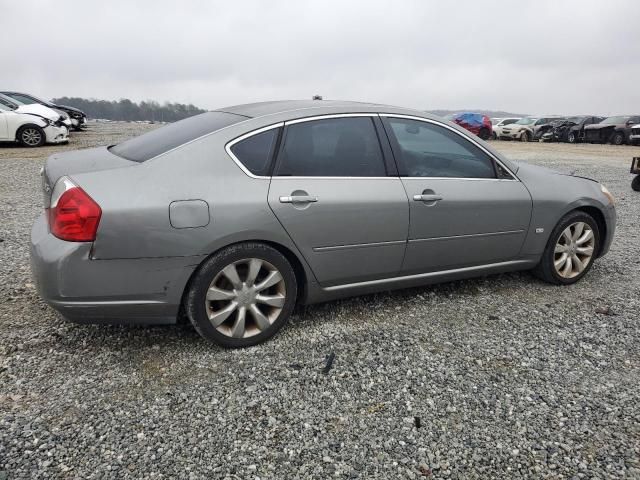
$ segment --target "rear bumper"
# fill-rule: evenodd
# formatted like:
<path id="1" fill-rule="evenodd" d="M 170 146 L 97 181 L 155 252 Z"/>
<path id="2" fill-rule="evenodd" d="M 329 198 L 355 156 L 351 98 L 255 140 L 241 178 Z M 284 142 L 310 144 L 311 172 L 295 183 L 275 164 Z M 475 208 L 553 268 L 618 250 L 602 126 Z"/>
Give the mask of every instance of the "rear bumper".
<path id="1" fill-rule="evenodd" d="M 45 301 L 69 320 L 82 323 L 139 324 L 167 324 L 176 322 L 184 290 L 190 276 L 204 257 L 186 257 L 96 260 L 90 258 L 92 244 L 62 241 L 50 234 L 43 214 L 34 223 L 31 236 L 31 262 L 32 274 L 40 294 Z"/>

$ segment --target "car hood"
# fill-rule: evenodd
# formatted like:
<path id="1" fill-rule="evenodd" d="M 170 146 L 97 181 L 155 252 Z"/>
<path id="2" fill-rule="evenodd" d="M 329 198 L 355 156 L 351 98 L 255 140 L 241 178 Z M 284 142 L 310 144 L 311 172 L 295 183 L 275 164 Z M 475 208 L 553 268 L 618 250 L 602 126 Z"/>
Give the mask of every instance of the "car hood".
<path id="1" fill-rule="evenodd" d="M 593 124 L 591 125 L 585 126 L 585 130 L 596 130 L 608 128 L 618 128 L 627 126 L 624 124 Z"/>
<path id="2" fill-rule="evenodd" d="M 83 115 L 85 115 L 85 113 L 81 110 L 77 108 L 64 105 L 60 105 L 56 104 L 55 106 L 66 111 L 68 111 L 76 113 Z"/>
<path id="3" fill-rule="evenodd" d="M 28 105 L 20 105 L 16 110 L 17 112 L 22 113 L 27 113 L 36 115 L 55 121 L 59 120 L 60 114 L 48 107 L 38 104 L 32 104 Z"/>
<path id="4" fill-rule="evenodd" d="M 567 177 L 599 183 L 594 179 L 573 174 L 569 174 L 560 172 L 547 168 L 520 162 L 513 162 L 519 167 L 517 173 L 519 178 L 525 181 L 526 184 L 527 178 L 531 180 L 542 177 L 548 177 L 550 180 L 554 178 L 560 179 L 563 177 Z"/>

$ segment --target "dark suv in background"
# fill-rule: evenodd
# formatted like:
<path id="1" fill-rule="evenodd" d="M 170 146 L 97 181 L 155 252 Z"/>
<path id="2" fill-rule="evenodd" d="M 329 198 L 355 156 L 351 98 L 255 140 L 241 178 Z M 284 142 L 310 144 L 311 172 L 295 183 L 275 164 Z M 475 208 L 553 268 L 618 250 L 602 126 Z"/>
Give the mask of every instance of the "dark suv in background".
<path id="1" fill-rule="evenodd" d="M 589 125 L 600 123 L 605 117 L 589 116 L 573 116 L 565 119 L 556 121 L 552 123 L 552 129 L 549 130 L 542 135 L 542 141 L 550 141 L 574 143 L 582 142 L 584 139 L 584 128 Z"/>
<path id="2" fill-rule="evenodd" d="M 39 98 L 32 95 L 18 92 L 6 91 L 2 91 L 1 93 L 25 105 L 34 104 L 40 104 L 56 110 L 60 110 L 68 114 L 71 121 L 71 124 L 75 131 L 79 131 L 86 126 L 86 115 L 83 111 L 73 107 L 58 105 Z"/>
<path id="3" fill-rule="evenodd" d="M 621 145 L 629 142 L 632 126 L 640 123 L 640 115 L 629 115 L 627 116 L 617 116 L 609 117 L 597 124 L 589 125 L 584 128 L 584 141 L 590 143 L 610 143 L 616 145 Z"/>

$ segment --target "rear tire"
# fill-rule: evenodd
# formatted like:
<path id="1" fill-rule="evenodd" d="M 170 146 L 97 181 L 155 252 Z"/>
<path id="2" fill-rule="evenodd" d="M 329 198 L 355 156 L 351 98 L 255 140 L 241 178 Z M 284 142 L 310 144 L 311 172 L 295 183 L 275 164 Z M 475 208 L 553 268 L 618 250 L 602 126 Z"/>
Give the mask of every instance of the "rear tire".
<path id="1" fill-rule="evenodd" d="M 478 136 L 483 140 L 485 140 L 485 141 L 489 139 L 491 135 L 490 131 L 486 128 L 484 128 L 484 127 L 480 129 Z"/>
<path id="2" fill-rule="evenodd" d="M 587 213 L 580 211 L 572 211 L 562 218 L 551 233 L 546 247 L 539 263 L 533 270 L 534 275 L 549 283 L 559 285 L 569 285 L 577 282 L 591 269 L 600 246 L 600 234 L 597 222 Z M 556 263 L 561 262 L 566 247 L 567 256 L 572 257 L 573 267 L 569 264 L 567 275 L 562 275 L 558 270 Z M 571 229 L 580 224 L 584 227 L 578 237 L 567 243 L 564 236 L 567 230 L 570 234 L 578 231 Z M 581 241 L 582 236 L 590 229 L 592 233 L 592 240 L 588 239 Z M 578 258 L 582 266 L 579 273 L 575 267 L 577 264 L 574 257 Z M 561 266 L 566 266 L 566 263 L 561 263 Z"/>
<path id="3" fill-rule="evenodd" d="M 36 147 L 40 147 L 46 143 L 46 136 L 44 130 L 40 127 L 36 125 L 25 125 L 19 129 L 16 136 L 17 141 L 19 142 L 21 146 L 29 148 Z"/>
<path id="4" fill-rule="evenodd" d="M 632 181 L 631 186 L 634 191 L 640 191 L 640 175 L 636 175 Z"/>
<path id="5" fill-rule="evenodd" d="M 567 140 L 568 143 L 577 143 L 577 137 L 576 133 L 572 131 L 568 133 Z"/>
<path id="6" fill-rule="evenodd" d="M 295 306 L 298 288 L 295 273 L 290 263 L 280 252 L 264 244 L 251 242 L 230 246 L 215 254 L 201 265 L 191 283 L 185 302 L 186 313 L 197 331 L 202 337 L 223 347 L 230 348 L 240 348 L 255 345 L 268 339 L 274 335 L 285 325 Z"/>

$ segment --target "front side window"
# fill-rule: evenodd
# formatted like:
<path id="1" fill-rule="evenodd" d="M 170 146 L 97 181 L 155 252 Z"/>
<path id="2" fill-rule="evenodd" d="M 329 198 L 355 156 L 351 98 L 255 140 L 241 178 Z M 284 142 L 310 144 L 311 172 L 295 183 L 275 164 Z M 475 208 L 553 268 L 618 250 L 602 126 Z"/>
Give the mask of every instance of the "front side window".
<path id="1" fill-rule="evenodd" d="M 231 151 L 236 158 L 253 174 L 259 176 L 265 176 L 269 174 L 269 168 L 277 140 L 279 128 L 272 128 L 268 130 L 251 136 L 235 144 L 231 147 Z"/>
<path id="2" fill-rule="evenodd" d="M 444 127 L 424 122 L 408 119 L 394 118 L 390 117 L 388 121 L 396 140 L 400 158 L 401 175 L 412 177 L 442 177 L 465 178 L 497 178 L 492 159 L 478 147 L 458 134 Z"/>
<path id="3" fill-rule="evenodd" d="M 15 100 L 21 103 L 26 105 L 38 103 L 35 100 L 29 97 L 23 95 L 17 94 L 13 94 L 9 95 Z"/>
<path id="4" fill-rule="evenodd" d="M 345 118 L 321 119 L 288 125 L 284 140 L 284 144 L 280 153 L 276 176 L 313 176 L 348 177 L 379 177 L 386 176 L 386 171 L 378 137 L 371 117 L 343 117 Z"/>

